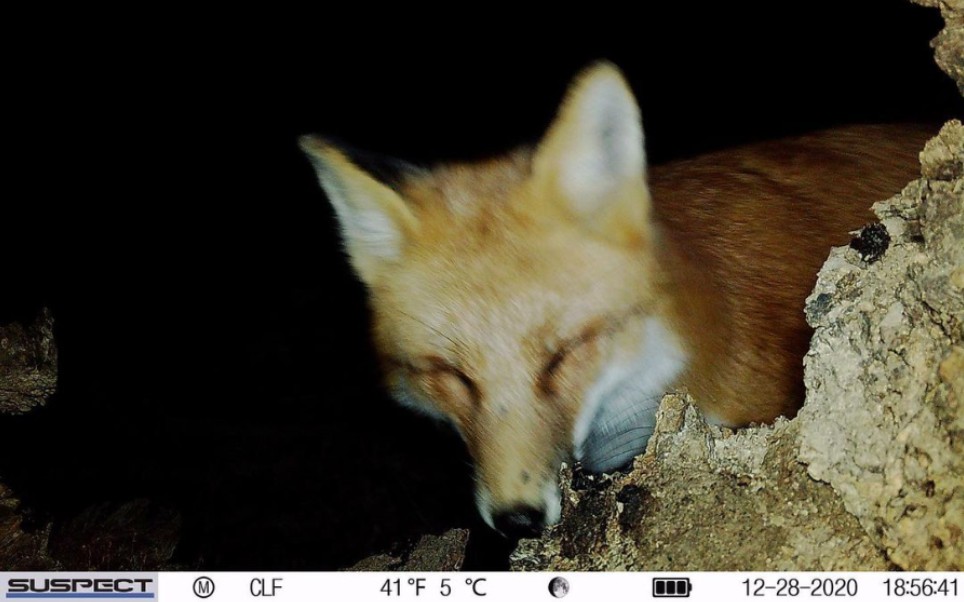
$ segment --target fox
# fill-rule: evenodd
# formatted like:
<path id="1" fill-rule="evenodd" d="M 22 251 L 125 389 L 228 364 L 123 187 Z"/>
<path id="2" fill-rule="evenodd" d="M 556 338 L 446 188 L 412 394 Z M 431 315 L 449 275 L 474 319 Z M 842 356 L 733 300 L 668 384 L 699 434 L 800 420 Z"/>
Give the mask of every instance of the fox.
<path id="1" fill-rule="evenodd" d="M 630 84 L 616 65 L 600 60 L 575 76 L 541 140 L 487 159 L 420 166 L 394 161 L 390 169 L 320 135 L 305 135 L 299 140 L 334 211 L 348 260 L 367 291 L 372 336 L 387 391 L 398 403 L 451 424 L 463 439 L 473 463 L 476 506 L 485 524 L 508 537 L 532 537 L 559 521 L 562 504 L 557 472 L 564 461 L 576 461 L 593 474 L 620 470 L 646 449 L 662 395 L 675 390 L 688 391 L 708 423 L 734 428 L 792 417 L 804 401 L 803 360 L 812 332 L 804 319 L 804 303 L 831 248 L 848 243 L 852 232 L 874 219 L 869 206 L 897 192 L 916 175 L 916 154 L 930 133 L 917 125 L 853 125 L 772 141 L 759 142 L 649 167 L 640 110 Z"/>

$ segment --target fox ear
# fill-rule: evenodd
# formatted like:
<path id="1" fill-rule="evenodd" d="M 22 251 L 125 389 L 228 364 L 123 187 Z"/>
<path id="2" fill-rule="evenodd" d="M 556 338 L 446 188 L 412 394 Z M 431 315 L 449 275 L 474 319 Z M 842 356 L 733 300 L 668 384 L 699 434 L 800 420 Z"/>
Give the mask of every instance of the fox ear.
<path id="1" fill-rule="evenodd" d="M 300 147 L 307 155 L 315 169 L 319 181 L 335 210 L 341 229 L 344 242 L 354 268 L 363 282 L 370 285 L 378 279 L 379 274 L 401 256 L 406 239 L 413 235 L 417 225 L 416 218 L 400 195 L 351 161 L 346 154 L 322 139 L 305 135 L 299 141 Z"/>
<path id="2" fill-rule="evenodd" d="M 643 133 L 639 109 L 630 87 L 618 69 L 609 63 L 599 63 L 587 69 L 574 80 L 548 132 L 535 151 L 533 172 L 540 186 L 548 187 L 548 198 L 561 198 L 571 212 L 598 233 L 607 236 L 644 227 L 649 205 L 649 195 L 645 179 L 646 164 Z"/>

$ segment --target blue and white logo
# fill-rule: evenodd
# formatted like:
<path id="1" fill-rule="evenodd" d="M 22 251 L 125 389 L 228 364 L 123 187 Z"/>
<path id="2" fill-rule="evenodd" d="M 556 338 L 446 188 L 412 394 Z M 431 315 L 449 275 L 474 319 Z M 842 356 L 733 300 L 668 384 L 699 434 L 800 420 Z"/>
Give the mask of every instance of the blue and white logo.
<path id="1" fill-rule="evenodd" d="M 4 573 L 0 582 L 0 600 L 42 600 L 46 599 L 67 600 L 72 599 L 95 600 L 157 600 L 157 575 L 153 573 Z"/>

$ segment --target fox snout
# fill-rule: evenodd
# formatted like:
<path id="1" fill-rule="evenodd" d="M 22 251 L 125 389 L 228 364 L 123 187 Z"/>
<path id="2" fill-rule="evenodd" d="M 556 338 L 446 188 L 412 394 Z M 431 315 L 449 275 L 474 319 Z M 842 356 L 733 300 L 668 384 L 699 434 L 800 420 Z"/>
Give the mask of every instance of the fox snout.
<path id="1" fill-rule="evenodd" d="M 508 537 L 537 537 L 545 526 L 546 516 L 544 510 L 533 508 L 523 508 L 512 510 L 494 517 L 496 530 Z"/>
<path id="2" fill-rule="evenodd" d="M 463 433 L 475 462 L 476 502 L 480 515 L 489 526 L 508 537 L 534 537 L 545 527 L 557 523 L 561 513 L 561 498 L 557 474 L 562 461 L 568 457 L 570 451 L 561 436 L 568 430 L 560 424 L 554 432 L 546 432 L 546 421 L 529 407 L 521 405 L 503 412 L 496 411 L 484 420 L 490 423 L 483 429 Z"/>
<path id="3" fill-rule="evenodd" d="M 484 488 L 477 489 L 477 504 L 480 514 L 488 525 L 503 535 L 510 538 L 537 537 L 545 527 L 553 525 L 559 520 L 561 513 L 561 500 L 560 491 L 555 481 L 548 481 L 533 489 L 541 499 L 532 502 L 524 501 L 497 508 L 493 504 L 491 494 Z"/>

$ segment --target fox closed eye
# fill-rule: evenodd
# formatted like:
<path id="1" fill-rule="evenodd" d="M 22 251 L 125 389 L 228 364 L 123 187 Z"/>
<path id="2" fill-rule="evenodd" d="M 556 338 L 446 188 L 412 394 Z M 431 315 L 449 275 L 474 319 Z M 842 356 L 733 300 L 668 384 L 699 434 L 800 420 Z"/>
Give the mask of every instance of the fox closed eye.
<path id="1" fill-rule="evenodd" d="M 414 383 L 431 399 L 437 402 L 443 402 L 447 405 L 459 408 L 466 413 L 471 413 L 479 404 L 481 400 L 481 392 L 479 386 L 463 370 L 441 358 L 435 357 L 421 359 L 417 364 L 406 363 L 405 367 Z"/>
<path id="2" fill-rule="evenodd" d="M 591 382 L 592 378 L 586 378 L 596 370 L 600 361 L 623 334 L 632 329 L 634 318 L 644 315 L 645 307 L 641 305 L 596 321 L 582 329 L 580 333 L 564 341 L 546 364 L 538 381 L 540 391 L 549 396 L 557 396 L 571 391 L 581 395 L 582 391 L 574 391 L 575 383 Z"/>
<path id="3" fill-rule="evenodd" d="M 557 350 L 546 364 L 537 382 L 539 390 L 548 397 L 557 397 L 572 389 L 572 383 L 580 382 L 579 375 L 590 368 L 599 354 L 600 337 L 609 334 L 596 328 L 592 328 L 575 338 L 568 341 Z"/>

